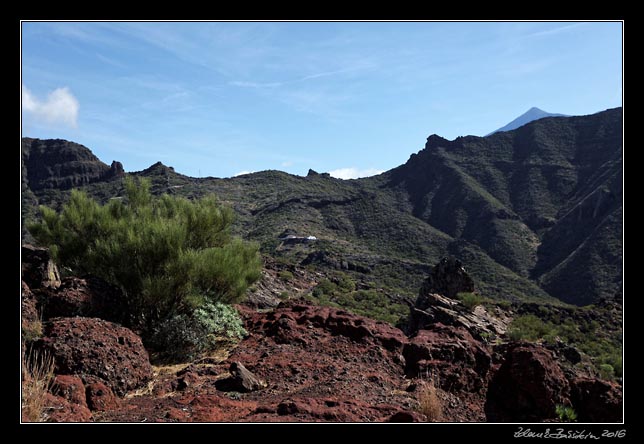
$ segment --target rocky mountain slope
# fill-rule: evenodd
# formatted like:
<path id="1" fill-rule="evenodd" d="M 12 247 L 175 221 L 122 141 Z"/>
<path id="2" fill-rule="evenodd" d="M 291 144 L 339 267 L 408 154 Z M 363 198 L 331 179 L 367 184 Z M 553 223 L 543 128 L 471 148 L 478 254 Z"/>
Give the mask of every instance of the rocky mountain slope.
<path id="1" fill-rule="evenodd" d="M 383 291 L 389 299 L 410 303 L 430 266 L 446 255 L 460 258 L 477 281 L 482 294 L 493 299 L 548 301 L 558 300 L 583 306 L 621 292 L 622 258 L 622 109 L 618 108 L 588 116 L 540 119 L 512 131 L 497 133 L 485 138 L 470 136 L 449 141 L 435 135 L 429 137 L 426 146 L 401 166 L 375 177 L 344 181 L 310 171 L 306 178 L 275 171 L 266 171 L 229 179 L 187 177 L 160 163 L 133 175 L 151 178 L 155 193 L 169 192 L 190 197 L 213 193 L 237 211 L 236 233 L 261 242 L 263 252 L 291 265 L 308 264 L 340 278 L 346 276 L 363 289 Z M 23 140 L 23 218 L 37 217 L 36 203 L 57 207 L 68 197 L 70 186 L 78 186 L 102 201 L 122 195 L 121 166 L 115 162 L 111 168 L 97 161 L 88 149 L 70 142 Z M 302 236 L 316 236 L 317 242 L 287 245 L 279 240 L 285 232 Z"/>

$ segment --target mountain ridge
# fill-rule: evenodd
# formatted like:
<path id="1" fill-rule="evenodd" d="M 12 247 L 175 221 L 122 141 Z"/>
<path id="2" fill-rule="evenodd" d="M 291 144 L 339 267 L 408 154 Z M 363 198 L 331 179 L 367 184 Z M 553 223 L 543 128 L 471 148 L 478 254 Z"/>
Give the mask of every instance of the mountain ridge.
<path id="1" fill-rule="evenodd" d="M 592 115 L 534 121 L 513 131 L 497 133 L 487 137 L 465 136 L 450 141 L 434 134 L 428 138 L 424 149 L 411 155 L 406 163 L 377 176 L 347 181 L 321 174 L 302 177 L 276 171 L 265 171 L 233 178 L 188 178 L 159 163 L 131 175 L 151 178 L 154 192 L 168 192 L 193 197 L 213 192 L 239 214 L 235 232 L 260 242 L 264 252 L 298 264 L 317 252 L 324 252 L 327 263 L 320 264 L 337 270 L 338 264 L 350 263 L 371 273 L 354 273 L 355 277 L 392 293 L 413 294 L 429 265 L 446 255 L 458 256 L 481 283 L 481 292 L 496 299 L 531 298 L 562 301 L 583 305 L 614 294 L 621 289 L 622 112 L 620 107 Z M 123 191 L 119 180 L 97 180 L 80 186 L 103 202 Z M 276 239 L 286 229 L 321 239 L 315 246 L 286 248 Z M 28 189 L 38 203 L 59 207 L 68 192 L 54 187 L 47 189 Z M 22 218 L 35 215 L 32 202 L 27 201 Z"/>

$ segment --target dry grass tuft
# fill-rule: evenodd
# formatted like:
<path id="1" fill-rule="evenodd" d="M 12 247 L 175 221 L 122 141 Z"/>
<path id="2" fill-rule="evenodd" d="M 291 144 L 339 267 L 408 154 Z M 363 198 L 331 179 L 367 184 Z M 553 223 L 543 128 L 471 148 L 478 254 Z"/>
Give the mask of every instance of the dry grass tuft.
<path id="1" fill-rule="evenodd" d="M 429 381 L 418 388 L 418 392 L 419 412 L 425 415 L 429 422 L 440 422 L 443 417 L 443 404 L 438 395 L 437 390 L 433 382 Z"/>
<path id="2" fill-rule="evenodd" d="M 26 354 L 23 348 L 22 365 L 22 372 L 21 413 L 23 422 L 41 422 L 45 420 L 44 412 L 46 407 L 45 402 L 47 392 L 54 378 L 54 370 L 55 366 L 53 357 L 47 354 L 31 351 Z"/>

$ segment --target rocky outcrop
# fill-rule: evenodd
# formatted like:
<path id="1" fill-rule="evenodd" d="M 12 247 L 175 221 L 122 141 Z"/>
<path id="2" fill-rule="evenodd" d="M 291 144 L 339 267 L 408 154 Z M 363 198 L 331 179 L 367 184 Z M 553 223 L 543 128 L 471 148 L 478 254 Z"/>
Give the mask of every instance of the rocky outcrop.
<path id="1" fill-rule="evenodd" d="M 451 257 L 441 259 L 439 263 L 434 266 L 430 274 L 421 287 L 420 294 L 436 293 L 454 299 L 459 292 L 474 292 L 475 288 L 473 280 L 465 270 L 462 263 L 457 259 Z"/>
<path id="2" fill-rule="evenodd" d="M 490 354 L 480 342 L 474 339 L 468 331 L 462 327 L 446 326 L 439 323 L 433 325 L 430 329 L 420 330 L 403 349 L 403 354 L 406 363 L 405 370 L 406 375 L 411 378 L 419 377 L 432 380 L 446 392 L 459 392 L 463 391 L 474 392 L 480 391 L 486 386 L 491 360 Z"/>
<path id="3" fill-rule="evenodd" d="M 60 276 L 57 268 L 53 261 L 50 253 L 48 249 L 36 247 L 28 244 L 23 244 L 21 251 L 21 257 L 22 263 L 21 267 L 22 273 L 22 280 L 32 289 L 45 288 L 56 288 L 60 286 Z"/>
<path id="4" fill-rule="evenodd" d="M 425 293 L 421 291 L 414 305 L 410 310 L 410 314 L 406 329 L 409 334 L 414 334 L 420 330 L 428 328 L 437 323 L 465 328 L 478 338 L 486 337 L 491 338 L 505 334 L 510 319 L 501 313 L 492 314 L 483 306 L 478 306 L 471 310 L 463 305 L 460 301 L 452 299 L 433 293 Z"/>
<path id="5" fill-rule="evenodd" d="M 503 362 L 490 381 L 488 388 L 485 408 L 487 420 L 493 422 L 539 422 L 557 419 L 555 410 L 558 405 L 570 405 L 570 389 L 568 381 L 550 351 L 539 345 L 528 343 L 513 343 L 506 347 Z"/>
<path id="6" fill-rule="evenodd" d="M 113 162 L 111 167 L 102 162 L 85 146 L 64 140 L 58 139 L 49 139 L 45 140 L 29 138 L 22 138 L 22 150 L 23 172 L 26 176 L 29 187 L 33 192 L 45 189 L 68 189 L 103 180 L 108 180 L 114 177 L 119 177 L 123 175 L 123 168 L 120 162 Z"/>
<path id="7" fill-rule="evenodd" d="M 604 423 L 621 422 L 623 419 L 622 412 L 623 408 L 622 401 L 622 390 L 621 386 L 614 382 L 590 378 L 577 378 L 571 382 L 571 399 L 580 422 L 593 422 Z"/>
<path id="8" fill-rule="evenodd" d="M 54 357 L 56 374 L 78 375 L 86 384 L 94 382 L 103 382 L 120 396 L 145 384 L 152 377 L 152 370 L 147 352 L 144 348 L 140 338 L 130 330 L 113 323 L 94 318 L 56 318 L 44 324 L 44 337 L 35 342 L 36 348 Z"/>

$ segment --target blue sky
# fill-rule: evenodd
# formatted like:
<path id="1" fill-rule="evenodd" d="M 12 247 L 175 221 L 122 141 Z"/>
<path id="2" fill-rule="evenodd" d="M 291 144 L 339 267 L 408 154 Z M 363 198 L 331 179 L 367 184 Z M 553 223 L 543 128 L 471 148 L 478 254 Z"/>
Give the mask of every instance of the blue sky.
<path id="1" fill-rule="evenodd" d="M 30 22 L 22 24 L 22 136 L 69 139 L 87 146 L 106 164 L 119 159 L 127 171 L 143 170 L 158 160 L 189 176 L 229 177 L 244 171 L 276 169 L 304 176 L 310 168 L 344 178 L 366 175 L 396 167 L 422 148 L 428 135 L 435 133 L 449 139 L 464 135 L 486 135 L 534 106 L 547 111 L 572 115 L 590 114 L 622 105 L 622 23 L 518 22 L 493 23 L 433 22 L 217 22 L 202 23 L 78 22 Z"/>

